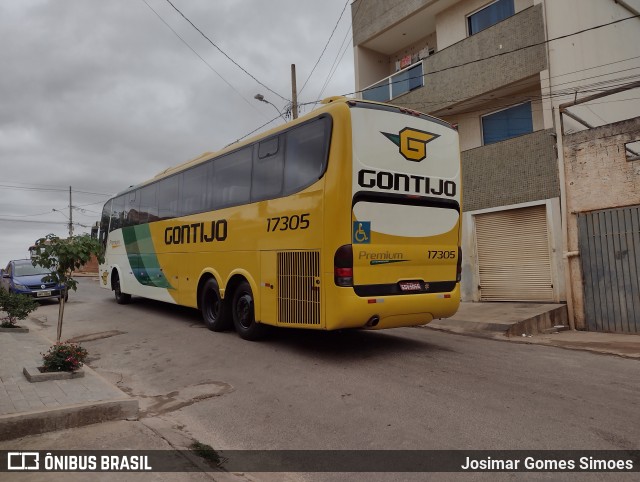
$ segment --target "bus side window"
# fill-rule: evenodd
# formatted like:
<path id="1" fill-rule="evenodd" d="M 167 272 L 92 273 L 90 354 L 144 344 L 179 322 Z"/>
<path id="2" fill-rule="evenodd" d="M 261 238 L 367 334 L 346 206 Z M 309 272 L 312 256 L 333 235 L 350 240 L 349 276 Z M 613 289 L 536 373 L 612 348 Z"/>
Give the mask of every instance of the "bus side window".
<path id="1" fill-rule="evenodd" d="M 188 215 L 202 212 L 207 209 L 206 202 L 207 192 L 206 192 L 208 173 L 210 167 L 208 162 L 188 170 L 183 173 L 183 184 L 182 189 L 181 212 L 182 215 Z"/>
<path id="2" fill-rule="evenodd" d="M 223 207 L 244 204 L 250 202 L 251 179 L 252 163 L 252 147 L 247 147 L 217 159 L 213 163 L 213 171 L 212 175 L 213 179 L 212 194 L 212 209 L 217 209 Z"/>
<path id="3" fill-rule="evenodd" d="M 99 239 L 99 241 L 104 248 L 106 245 L 107 237 L 109 230 L 109 225 L 111 214 L 112 200 L 109 200 L 104 206 L 101 217 Z"/>
<path id="4" fill-rule="evenodd" d="M 285 194 L 291 194 L 306 188 L 321 177 L 324 171 L 328 150 L 329 130 L 330 120 L 326 118 L 321 118 L 294 129 L 286 133 L 285 165 L 284 174 Z"/>
<path id="5" fill-rule="evenodd" d="M 178 208 L 179 194 L 180 194 L 181 174 L 162 179 L 158 184 L 158 192 L 157 190 L 158 203 L 159 219 L 168 219 L 177 217 L 179 214 Z"/>
<path id="6" fill-rule="evenodd" d="M 110 229 L 110 231 L 113 231 L 122 227 L 123 227 L 125 200 L 125 196 L 119 196 L 113 200 L 112 207 Z"/>
<path id="7" fill-rule="evenodd" d="M 142 224 L 158 220 L 158 213 L 157 192 L 158 184 L 154 183 L 143 187 L 139 190 L 140 196 L 140 217 L 139 222 Z"/>
<path id="8" fill-rule="evenodd" d="M 274 137 L 265 141 L 258 143 L 256 156 L 254 156 L 251 192 L 251 202 L 275 198 L 282 194 L 284 159 L 283 150 L 280 146 L 281 141 L 280 137 Z"/>
<path id="9" fill-rule="evenodd" d="M 124 226 L 134 226 L 139 224 L 139 211 L 140 197 L 137 189 L 126 194 L 125 197 L 126 200 L 124 212 Z"/>

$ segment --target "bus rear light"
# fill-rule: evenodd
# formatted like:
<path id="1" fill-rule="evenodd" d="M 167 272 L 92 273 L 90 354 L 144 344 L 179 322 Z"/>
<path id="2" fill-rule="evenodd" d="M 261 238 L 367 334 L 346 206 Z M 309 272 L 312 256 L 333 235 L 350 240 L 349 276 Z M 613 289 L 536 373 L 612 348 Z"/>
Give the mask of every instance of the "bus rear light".
<path id="1" fill-rule="evenodd" d="M 460 282 L 461 281 L 462 269 L 462 250 L 460 246 L 458 249 L 458 255 L 456 271 L 456 282 Z"/>
<path id="2" fill-rule="evenodd" d="M 353 259 L 352 244 L 340 246 L 334 256 L 334 281 L 337 286 L 348 287 L 353 286 Z"/>

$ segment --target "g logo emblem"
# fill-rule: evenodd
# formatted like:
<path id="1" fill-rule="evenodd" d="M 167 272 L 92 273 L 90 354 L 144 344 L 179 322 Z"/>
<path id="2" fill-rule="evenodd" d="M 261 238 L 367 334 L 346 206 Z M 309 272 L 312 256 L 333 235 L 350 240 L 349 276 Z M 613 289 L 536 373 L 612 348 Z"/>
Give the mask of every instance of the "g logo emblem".
<path id="1" fill-rule="evenodd" d="M 439 137 L 439 135 L 411 128 L 406 127 L 400 131 L 398 135 L 382 132 L 382 134 L 398 146 L 400 154 L 406 159 L 410 161 L 419 162 L 426 158 L 426 144 Z"/>

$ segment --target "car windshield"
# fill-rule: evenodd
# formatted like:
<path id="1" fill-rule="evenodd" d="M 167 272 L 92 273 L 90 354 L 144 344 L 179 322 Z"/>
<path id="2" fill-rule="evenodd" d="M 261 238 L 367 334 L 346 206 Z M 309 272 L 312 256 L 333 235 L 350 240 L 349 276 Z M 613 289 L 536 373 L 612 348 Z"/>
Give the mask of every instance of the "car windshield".
<path id="1" fill-rule="evenodd" d="M 21 276 L 38 275 L 43 274 L 41 275 L 49 274 L 51 271 L 39 265 L 34 266 L 29 262 L 22 263 L 14 263 L 14 276 Z"/>

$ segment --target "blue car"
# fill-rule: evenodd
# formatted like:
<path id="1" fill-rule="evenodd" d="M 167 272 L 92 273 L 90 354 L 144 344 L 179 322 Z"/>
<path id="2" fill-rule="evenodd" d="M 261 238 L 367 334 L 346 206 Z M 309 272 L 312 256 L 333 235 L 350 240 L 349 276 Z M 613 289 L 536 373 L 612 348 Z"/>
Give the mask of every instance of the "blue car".
<path id="1" fill-rule="evenodd" d="M 64 291 L 64 286 L 48 281 L 43 281 L 51 271 L 38 265 L 34 266 L 30 260 L 25 259 L 23 260 L 14 260 L 10 261 L 5 269 L 1 270 L 0 286 L 6 290 L 13 293 L 28 295 L 36 299 L 42 299 L 59 298 L 62 290 L 66 302 L 68 299 L 68 292 Z"/>

